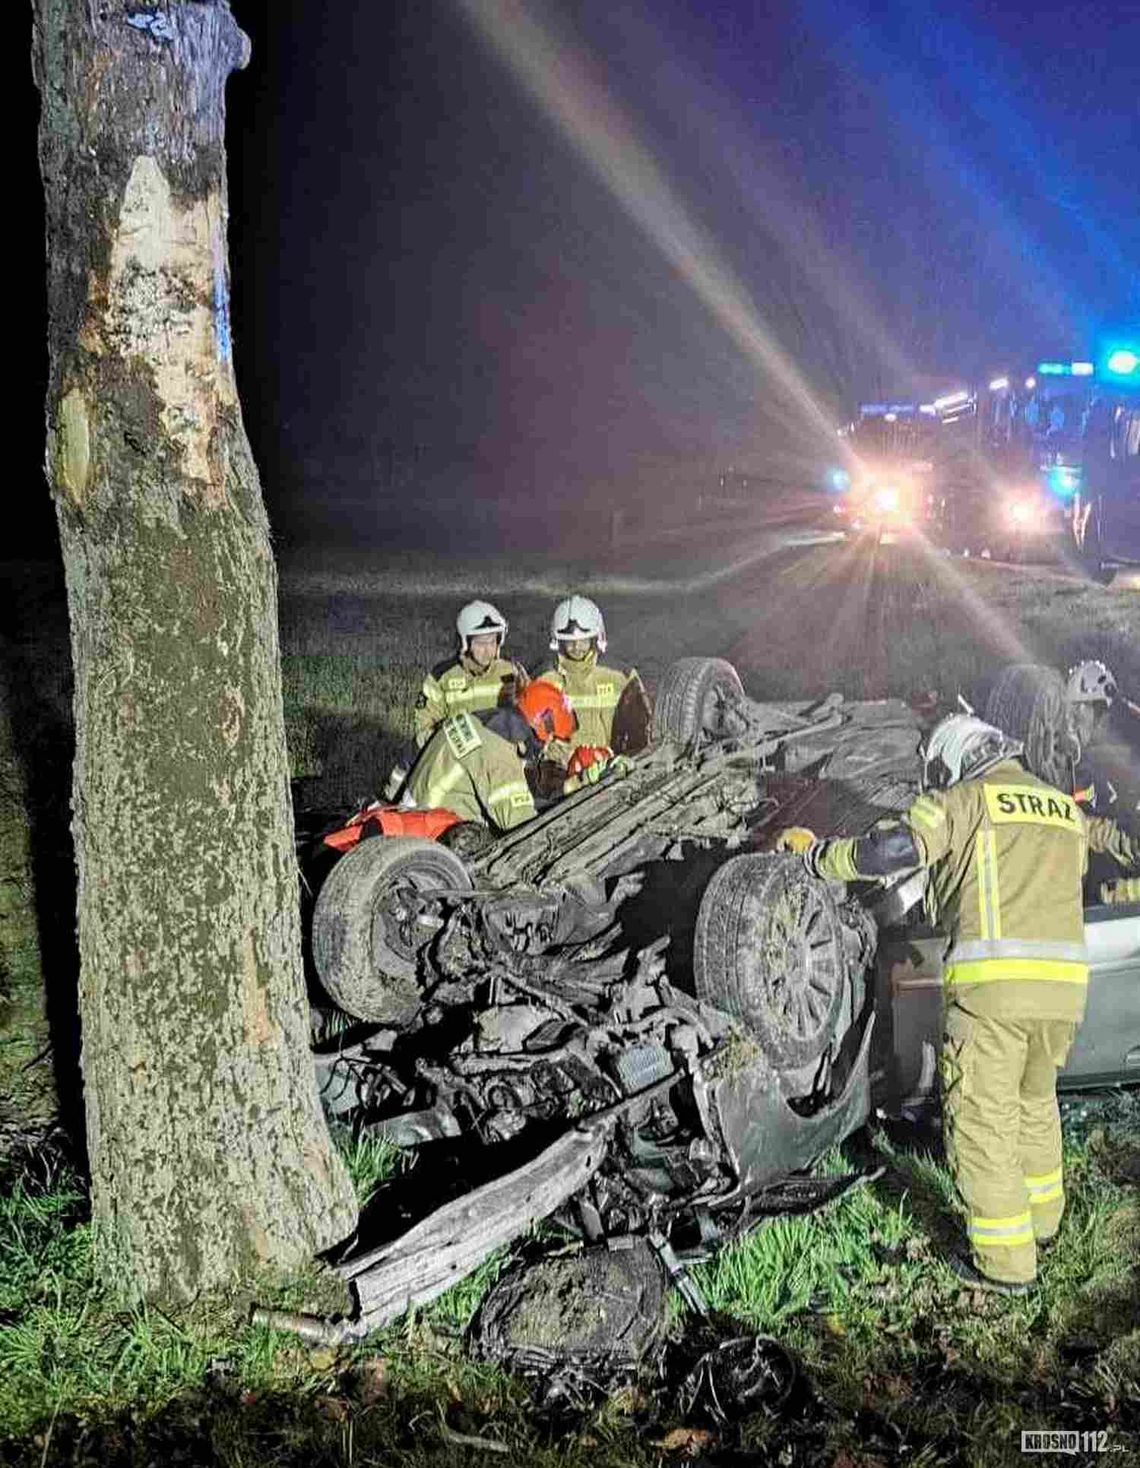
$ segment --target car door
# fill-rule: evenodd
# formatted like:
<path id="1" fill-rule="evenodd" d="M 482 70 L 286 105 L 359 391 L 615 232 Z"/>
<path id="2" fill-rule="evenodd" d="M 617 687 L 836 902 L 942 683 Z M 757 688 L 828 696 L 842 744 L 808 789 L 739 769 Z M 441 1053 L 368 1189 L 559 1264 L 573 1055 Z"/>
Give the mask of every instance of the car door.
<path id="1" fill-rule="evenodd" d="M 1073 1087 L 1140 1080 L 1140 905 L 1121 906 L 1096 906 L 1085 909 L 1085 928 L 1090 967 L 1090 977 L 1087 1010 L 1058 1084 Z"/>

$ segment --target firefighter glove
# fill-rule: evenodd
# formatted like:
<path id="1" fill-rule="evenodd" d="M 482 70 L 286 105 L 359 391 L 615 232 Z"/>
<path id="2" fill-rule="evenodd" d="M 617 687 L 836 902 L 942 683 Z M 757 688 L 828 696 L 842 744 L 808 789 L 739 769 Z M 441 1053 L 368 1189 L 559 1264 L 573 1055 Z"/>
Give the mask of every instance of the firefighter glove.
<path id="1" fill-rule="evenodd" d="M 596 781 L 612 759 L 612 751 L 606 746 L 579 745 L 573 750 L 566 765 L 566 772 L 569 777 L 585 775 L 590 783 Z M 591 774 L 590 771 L 596 769 L 597 773 Z"/>
<path id="2" fill-rule="evenodd" d="M 585 751 L 594 756 L 588 763 L 572 759 L 568 769 L 575 771 L 564 781 L 563 792 L 567 796 L 587 786 L 596 784 L 606 775 L 621 778 L 627 775 L 632 767 L 629 759 L 623 755 L 613 756 L 605 749 L 584 747 Z"/>
<path id="3" fill-rule="evenodd" d="M 816 840 L 816 836 L 809 828 L 798 826 L 785 827 L 777 833 L 774 848 L 776 852 L 787 852 L 803 855 Z"/>

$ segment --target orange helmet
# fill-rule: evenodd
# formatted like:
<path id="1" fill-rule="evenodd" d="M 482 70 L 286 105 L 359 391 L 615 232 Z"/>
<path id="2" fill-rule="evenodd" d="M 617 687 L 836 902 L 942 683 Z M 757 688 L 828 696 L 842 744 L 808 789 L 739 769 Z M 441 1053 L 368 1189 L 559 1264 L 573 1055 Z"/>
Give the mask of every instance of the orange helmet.
<path id="1" fill-rule="evenodd" d="M 530 682 L 517 693 L 515 705 L 537 737 L 544 744 L 553 738 L 564 740 L 571 737 L 576 727 L 576 718 L 563 691 L 551 682 L 540 679 Z"/>

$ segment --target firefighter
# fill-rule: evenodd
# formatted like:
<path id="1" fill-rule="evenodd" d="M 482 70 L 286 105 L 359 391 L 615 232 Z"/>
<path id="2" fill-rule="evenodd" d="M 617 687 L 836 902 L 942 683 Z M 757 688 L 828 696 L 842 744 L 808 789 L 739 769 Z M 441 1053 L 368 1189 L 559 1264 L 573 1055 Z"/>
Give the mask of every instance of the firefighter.
<path id="1" fill-rule="evenodd" d="M 540 676 L 563 689 L 576 716 L 578 726 L 571 747 L 586 746 L 619 755 L 633 754 L 645 748 L 649 741 L 651 713 L 645 689 L 635 669 L 625 672 L 598 662 L 607 647 L 605 623 L 597 603 L 582 595 L 571 595 L 556 606 L 551 623 L 550 650 L 557 654 L 555 665 Z M 551 753 L 564 762 L 571 751 L 558 749 Z"/>
<path id="2" fill-rule="evenodd" d="M 503 659 L 502 649 L 508 629 L 508 622 L 493 604 L 476 599 L 462 607 L 457 616 L 458 655 L 445 660 L 432 669 L 425 678 L 414 709 L 414 730 L 416 746 L 422 749 L 442 721 L 452 714 L 482 712 L 501 704 L 509 705 L 516 687 L 526 682 L 527 675 L 521 664 Z"/>
<path id="3" fill-rule="evenodd" d="M 561 689 L 537 679 L 517 690 L 511 703 L 476 716 L 464 711 L 447 716 L 422 750 L 407 780 L 404 799 L 420 807 L 451 809 L 460 819 L 506 831 L 535 816 L 536 802 L 527 773 L 536 767 L 543 747 L 555 740 L 569 741 L 574 734 L 575 718 Z"/>
<path id="4" fill-rule="evenodd" d="M 940 1064 L 946 1154 L 966 1216 L 971 1258 L 953 1257 L 949 1263 L 967 1284 L 1009 1295 L 1027 1294 L 1036 1277 L 1037 1250 L 1055 1235 L 1065 1206 L 1056 1079 L 1084 1011 L 1088 972 L 1084 941 L 1082 888 L 1088 850 L 1105 852 L 1127 869 L 1140 865 L 1140 843 L 1107 819 L 1091 819 L 1072 798 L 1025 770 L 1021 745 L 976 717 L 955 713 L 935 727 L 926 750 L 926 792 L 918 795 L 901 821 L 881 824 L 862 837 L 817 841 L 802 827 L 781 832 L 777 847 L 801 852 L 810 873 L 841 881 L 882 879 L 911 869 L 930 868 L 927 899 L 932 917 L 944 927 L 949 945 L 943 968 L 944 1002 Z"/>
<path id="5" fill-rule="evenodd" d="M 1066 676 L 1066 702 L 1069 707 L 1072 727 L 1080 746 L 1085 747 L 1090 744 L 1116 699 L 1118 690 L 1114 676 L 1104 663 L 1098 660 L 1086 660 L 1073 667 Z"/>

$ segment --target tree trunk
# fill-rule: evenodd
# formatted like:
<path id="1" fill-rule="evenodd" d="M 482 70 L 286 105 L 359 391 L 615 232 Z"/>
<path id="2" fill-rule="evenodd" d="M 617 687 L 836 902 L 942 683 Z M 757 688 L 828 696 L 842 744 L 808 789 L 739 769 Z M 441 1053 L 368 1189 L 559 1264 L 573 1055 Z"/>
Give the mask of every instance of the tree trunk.
<path id="1" fill-rule="evenodd" d="M 277 639 L 276 581 L 263 502 L 237 402 L 229 325 L 223 92 L 228 72 L 245 64 L 249 49 L 224 0 L 35 0 L 34 66 L 42 100 L 40 159 L 46 194 L 50 360 L 47 467 L 57 509 L 67 580 L 75 679 L 74 837 L 79 881 L 80 1010 L 95 1233 L 100 1274 L 130 1296 L 184 1298 L 259 1266 L 290 1267 L 346 1236 L 356 1219 L 350 1183 L 326 1133 L 310 1061 Z"/>

